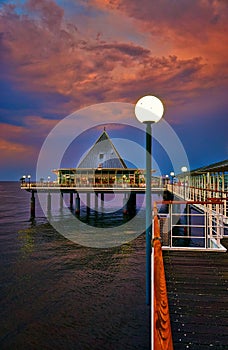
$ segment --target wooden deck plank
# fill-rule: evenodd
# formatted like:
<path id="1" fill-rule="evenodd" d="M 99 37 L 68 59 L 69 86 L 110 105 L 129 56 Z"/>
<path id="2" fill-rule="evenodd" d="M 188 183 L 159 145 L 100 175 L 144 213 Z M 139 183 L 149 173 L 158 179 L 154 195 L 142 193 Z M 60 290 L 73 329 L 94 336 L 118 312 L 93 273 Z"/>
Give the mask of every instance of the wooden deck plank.
<path id="1" fill-rule="evenodd" d="M 171 322 L 173 337 L 174 349 L 189 349 L 202 350 L 211 348 L 224 350 L 228 348 L 228 252 L 224 253 L 183 251 L 163 251 L 163 256 L 164 260 Z M 222 244 L 228 248 L 228 238 L 222 240 Z"/>

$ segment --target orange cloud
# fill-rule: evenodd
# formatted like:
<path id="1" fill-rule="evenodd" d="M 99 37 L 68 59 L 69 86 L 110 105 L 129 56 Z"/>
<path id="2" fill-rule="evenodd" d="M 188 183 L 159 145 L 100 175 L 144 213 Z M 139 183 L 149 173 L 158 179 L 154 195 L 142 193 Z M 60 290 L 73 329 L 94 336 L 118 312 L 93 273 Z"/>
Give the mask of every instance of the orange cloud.
<path id="1" fill-rule="evenodd" d="M 24 118 L 25 124 L 22 126 L 17 126 L 4 123 L 0 123 L 0 144 L 1 162 L 2 166 L 9 163 L 18 164 L 29 161 L 29 159 L 33 159 L 36 161 L 37 156 L 40 148 L 45 138 L 51 130 L 57 121 L 55 120 L 49 120 L 39 117 L 32 116 Z"/>
<path id="2" fill-rule="evenodd" d="M 170 0 L 161 0 L 155 3 L 144 0 L 139 3 L 135 1 L 90 1 L 89 5 L 81 4 L 88 12 L 83 14 L 84 24 L 75 13 L 68 19 L 62 8 L 53 1 L 31 0 L 24 5 L 27 12 L 27 17 L 18 15 L 15 8 L 8 6 L 0 20 L 3 34 L 3 59 L 11 64 L 13 73 L 10 77 L 16 84 L 17 88 L 26 91 L 38 91 L 57 94 L 69 97 L 69 101 L 61 108 L 72 111 L 81 107 L 104 101 L 119 101 L 134 102 L 142 93 L 149 92 L 163 96 L 171 103 L 180 104 L 206 91 L 227 85 L 227 66 L 226 47 L 228 23 L 225 13 L 226 3 L 222 1 L 212 1 L 202 0 L 174 2 L 170 7 Z M 118 31 L 119 15 L 127 21 L 134 31 L 127 41 L 126 32 Z M 108 30 L 106 20 L 111 15 L 113 35 Z M 100 20 L 90 20 L 96 15 Z M 106 18 L 102 30 L 102 18 Z"/>
<path id="3" fill-rule="evenodd" d="M 20 167 L 24 165 L 26 165 L 30 163 L 32 159 L 36 159 L 36 148 L 32 145 L 24 145 L 22 140 L 19 144 L 19 142 L 15 142 L 4 140 L 0 140 L 1 165 L 1 171 L 3 171 L 4 167 L 8 167 L 16 166 Z"/>

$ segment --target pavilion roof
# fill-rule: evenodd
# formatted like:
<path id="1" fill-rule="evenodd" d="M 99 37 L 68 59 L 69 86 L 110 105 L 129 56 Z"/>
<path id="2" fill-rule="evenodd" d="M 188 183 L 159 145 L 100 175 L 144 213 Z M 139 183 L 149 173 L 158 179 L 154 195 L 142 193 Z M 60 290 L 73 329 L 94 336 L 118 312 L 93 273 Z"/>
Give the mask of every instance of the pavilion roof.
<path id="1" fill-rule="evenodd" d="M 94 144 L 89 150 L 85 156 L 80 162 L 77 167 L 78 168 L 121 168 L 126 169 L 127 167 L 124 161 L 113 144 L 110 138 L 105 129 L 103 132 Z"/>
<path id="2" fill-rule="evenodd" d="M 192 170 L 189 172 L 184 174 L 197 175 L 204 174 L 209 172 L 210 173 L 224 172 L 228 172 L 228 159 L 226 160 L 225 160 L 208 165 L 203 167 Z"/>

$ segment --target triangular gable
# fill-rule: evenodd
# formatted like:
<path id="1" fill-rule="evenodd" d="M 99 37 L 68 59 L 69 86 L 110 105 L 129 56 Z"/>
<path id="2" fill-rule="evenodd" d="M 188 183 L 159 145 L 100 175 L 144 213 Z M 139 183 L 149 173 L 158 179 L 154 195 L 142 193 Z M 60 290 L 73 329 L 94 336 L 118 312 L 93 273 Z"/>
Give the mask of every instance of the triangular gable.
<path id="1" fill-rule="evenodd" d="M 100 167 L 101 168 L 127 168 L 126 164 L 120 156 L 118 152 L 112 142 L 104 128 L 104 130 L 101 135 L 97 140 L 77 167 L 80 168 L 88 168 L 95 169 Z"/>

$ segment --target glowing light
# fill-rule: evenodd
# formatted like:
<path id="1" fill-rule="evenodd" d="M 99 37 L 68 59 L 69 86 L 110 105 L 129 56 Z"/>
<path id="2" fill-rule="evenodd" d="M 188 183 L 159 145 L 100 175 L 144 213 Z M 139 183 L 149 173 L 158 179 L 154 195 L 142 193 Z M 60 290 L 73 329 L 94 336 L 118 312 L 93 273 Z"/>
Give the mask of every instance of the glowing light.
<path id="1" fill-rule="evenodd" d="M 135 114 L 137 119 L 142 123 L 146 123 L 151 122 L 149 123 L 154 123 L 158 122 L 162 118 L 164 111 L 164 107 L 161 101 L 161 100 L 154 96 L 149 95 L 141 98 L 137 101 L 135 108 Z"/>

